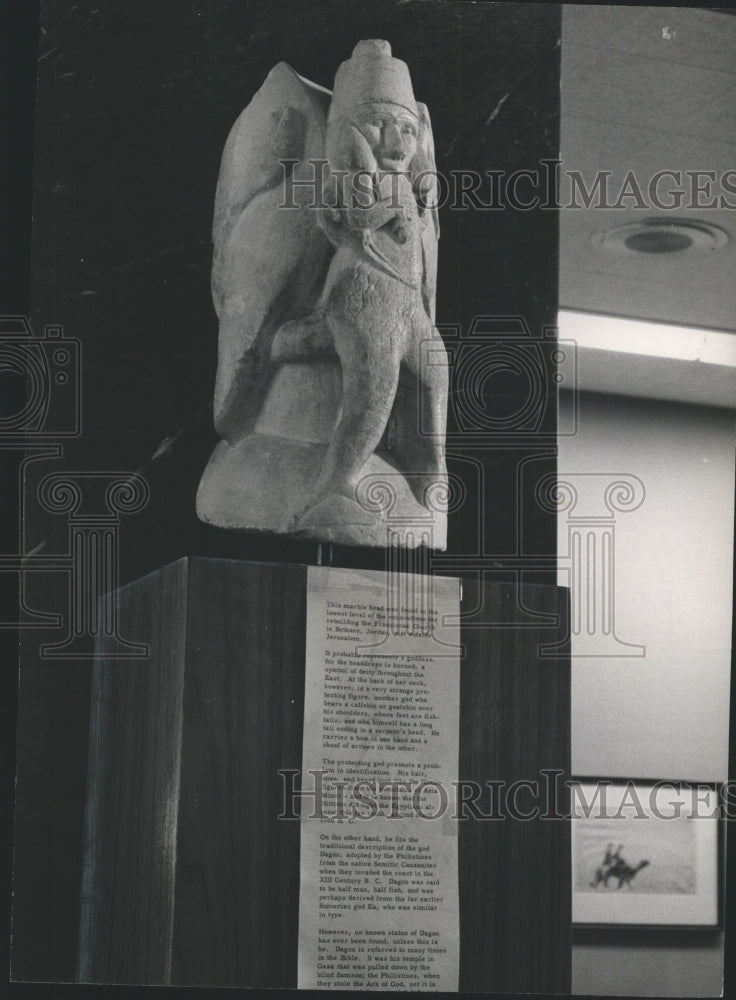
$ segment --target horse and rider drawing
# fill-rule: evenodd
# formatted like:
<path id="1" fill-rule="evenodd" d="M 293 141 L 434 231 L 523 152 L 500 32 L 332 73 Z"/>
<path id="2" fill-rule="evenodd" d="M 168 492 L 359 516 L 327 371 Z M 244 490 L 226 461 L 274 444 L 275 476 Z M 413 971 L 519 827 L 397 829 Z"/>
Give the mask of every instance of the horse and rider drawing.
<path id="1" fill-rule="evenodd" d="M 615 852 L 613 842 L 607 845 L 602 864 L 596 868 L 594 877 L 590 884 L 591 888 L 609 888 L 610 879 L 617 880 L 616 889 L 629 888 L 637 873 L 649 864 L 649 860 L 642 860 L 635 866 L 630 865 L 623 857 L 623 844 L 619 844 Z"/>

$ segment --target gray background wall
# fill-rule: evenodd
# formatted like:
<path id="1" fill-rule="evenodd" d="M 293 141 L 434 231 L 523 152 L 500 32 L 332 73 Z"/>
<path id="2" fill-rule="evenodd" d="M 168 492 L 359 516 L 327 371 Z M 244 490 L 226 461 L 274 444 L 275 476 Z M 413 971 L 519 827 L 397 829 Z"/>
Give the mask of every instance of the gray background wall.
<path id="1" fill-rule="evenodd" d="M 572 657 L 572 775 L 715 781 L 727 779 L 734 508 L 734 415 L 726 411 L 603 395 L 581 394 L 577 435 L 560 440 L 560 479 L 573 472 L 631 473 L 643 480 L 647 495 L 639 510 L 619 515 L 616 522 L 616 619 L 619 638 L 646 646 L 645 657 L 632 659 Z M 710 932 L 576 931 L 573 948 L 573 993 L 590 995 L 673 996 L 718 996 L 723 986 L 723 934 Z M 566 556 L 566 526 L 559 524 L 560 556 Z M 565 424 L 571 400 L 563 395 L 561 405 Z"/>

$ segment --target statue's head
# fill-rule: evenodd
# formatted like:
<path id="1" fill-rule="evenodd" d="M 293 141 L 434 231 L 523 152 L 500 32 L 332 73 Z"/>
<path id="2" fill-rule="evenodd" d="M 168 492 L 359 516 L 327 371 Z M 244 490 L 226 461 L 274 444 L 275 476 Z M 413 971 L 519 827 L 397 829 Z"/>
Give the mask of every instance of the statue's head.
<path id="1" fill-rule="evenodd" d="M 369 170 L 372 164 L 364 162 L 369 151 L 378 168 L 387 171 L 408 171 L 416 153 L 420 130 L 420 118 L 407 66 L 404 62 L 392 57 L 389 43 L 382 40 L 365 40 L 357 44 L 350 59 L 342 63 L 336 75 L 328 123 L 328 156 L 335 166 L 346 167 L 360 165 Z M 356 129 L 365 141 L 365 146 L 354 134 Z"/>
<path id="2" fill-rule="evenodd" d="M 372 102 L 361 105 L 354 109 L 351 115 L 352 123 L 364 137 L 380 169 L 386 171 L 398 171 L 407 170 L 411 164 L 416 152 L 419 127 L 418 118 L 402 107 L 388 102 Z"/>

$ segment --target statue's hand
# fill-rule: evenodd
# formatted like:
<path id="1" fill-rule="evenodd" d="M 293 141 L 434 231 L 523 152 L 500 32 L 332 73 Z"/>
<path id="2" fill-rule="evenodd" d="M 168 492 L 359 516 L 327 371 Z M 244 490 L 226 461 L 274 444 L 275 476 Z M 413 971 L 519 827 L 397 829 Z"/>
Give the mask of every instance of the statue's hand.
<path id="1" fill-rule="evenodd" d="M 344 223 L 352 230 L 370 230 L 375 231 L 384 227 L 389 228 L 395 236 L 400 230 L 406 232 L 409 219 L 406 210 L 391 199 L 383 199 L 368 207 L 350 207 L 342 210 Z"/>

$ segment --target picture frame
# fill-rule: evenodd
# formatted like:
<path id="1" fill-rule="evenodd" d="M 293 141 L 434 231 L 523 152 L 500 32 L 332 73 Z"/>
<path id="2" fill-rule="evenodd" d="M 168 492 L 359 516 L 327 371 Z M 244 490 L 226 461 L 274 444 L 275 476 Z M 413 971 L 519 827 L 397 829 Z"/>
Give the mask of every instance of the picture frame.
<path id="1" fill-rule="evenodd" d="M 722 787 L 719 783 L 672 780 L 577 777 L 571 781 L 572 926 L 589 927 L 716 929 L 722 926 L 722 874 L 723 829 Z"/>

